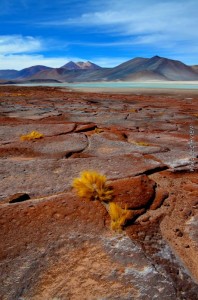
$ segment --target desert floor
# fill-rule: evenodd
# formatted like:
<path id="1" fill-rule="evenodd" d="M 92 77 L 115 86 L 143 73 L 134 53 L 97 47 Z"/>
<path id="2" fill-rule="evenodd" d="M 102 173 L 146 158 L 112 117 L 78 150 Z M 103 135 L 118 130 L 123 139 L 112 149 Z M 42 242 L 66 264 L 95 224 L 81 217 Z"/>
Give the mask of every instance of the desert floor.
<path id="1" fill-rule="evenodd" d="M 64 88 L 0 86 L 0 177 L 0 299 L 7 300 L 112 300 L 151 299 L 170 300 L 183 299 L 194 300 L 198 299 L 198 162 L 197 156 L 198 128 L 198 91 L 166 90 L 150 91 L 144 90 L 119 90 L 71 91 Z M 99 201 L 90 201 L 80 198 L 72 187 L 73 180 L 84 170 L 94 170 L 105 175 L 114 192 L 113 201 L 132 212 L 133 217 L 125 225 L 122 232 L 118 233 L 111 230 L 109 213 Z M 33 131 L 37 131 L 43 134 L 43 138 L 22 141 L 20 137 Z"/>

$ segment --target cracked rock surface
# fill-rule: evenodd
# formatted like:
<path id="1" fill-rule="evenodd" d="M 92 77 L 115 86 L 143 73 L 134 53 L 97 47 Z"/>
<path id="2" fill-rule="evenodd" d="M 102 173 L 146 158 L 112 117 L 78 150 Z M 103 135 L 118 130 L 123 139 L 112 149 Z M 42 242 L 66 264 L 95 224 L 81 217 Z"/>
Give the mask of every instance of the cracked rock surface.
<path id="1" fill-rule="evenodd" d="M 129 300 L 133 299 L 194 300 L 198 299 L 198 200 L 197 135 L 198 129 L 197 110 L 198 95 L 188 93 L 155 95 L 147 94 L 109 94 L 72 92 L 65 89 L 45 87 L 28 87 L 0 86 L 1 103 L 0 108 L 0 255 L 0 300 Z M 122 207 L 133 211 L 133 219 L 126 224 L 123 232 L 119 234 L 110 230 L 110 218 L 104 206 L 96 201 L 89 202 L 79 198 L 71 187 L 72 181 L 83 170 L 94 170 L 106 175 L 108 182 L 114 190 L 114 201 Z M 43 134 L 43 138 L 21 142 L 20 137 L 36 130 Z"/>

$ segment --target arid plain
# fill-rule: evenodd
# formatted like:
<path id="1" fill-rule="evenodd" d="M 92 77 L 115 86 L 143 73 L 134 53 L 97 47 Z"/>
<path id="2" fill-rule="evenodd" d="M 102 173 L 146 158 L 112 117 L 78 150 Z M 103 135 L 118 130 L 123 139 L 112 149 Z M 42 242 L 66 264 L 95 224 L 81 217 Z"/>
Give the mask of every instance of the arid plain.
<path id="1" fill-rule="evenodd" d="M 5 300 L 97 300 L 101 299 L 110 300 L 153 299 L 170 300 L 183 299 L 194 300 L 198 299 L 198 172 L 197 164 L 198 120 L 198 92 L 189 90 L 167 91 L 128 90 L 127 93 L 109 91 L 85 92 L 52 87 L 34 87 L 0 86 L 0 117 L 1 121 L 0 142 L 0 173 L 1 177 L 0 202 L 0 299 Z M 114 192 L 114 201 L 123 207 L 127 206 L 133 213 L 133 217 L 125 226 L 122 233 L 116 233 L 110 229 L 110 217 L 102 204 L 96 201 L 88 201 L 80 199 L 72 187 L 72 182 L 83 170 L 94 170 L 105 175 Z M 23 142 L 20 137 L 36 130 L 43 134 L 43 138 Z"/>

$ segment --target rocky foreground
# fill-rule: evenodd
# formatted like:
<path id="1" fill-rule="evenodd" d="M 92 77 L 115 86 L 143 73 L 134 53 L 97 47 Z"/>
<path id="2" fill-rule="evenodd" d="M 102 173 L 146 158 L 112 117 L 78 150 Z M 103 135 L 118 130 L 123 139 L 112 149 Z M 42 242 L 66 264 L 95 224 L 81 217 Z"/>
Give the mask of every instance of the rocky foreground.
<path id="1" fill-rule="evenodd" d="M 37 87 L 6 87 L 0 86 L 1 105 L 0 160 L 1 190 L 0 188 L 0 300 L 114 300 L 149 299 L 172 300 L 179 299 L 194 300 L 198 299 L 198 179 L 197 156 L 198 95 L 188 93 L 177 95 L 140 95 L 135 94 L 127 95 L 105 94 L 71 92 L 65 89 Z M 133 212 L 133 218 L 125 227 L 123 233 L 113 232 L 110 228 L 110 218 L 104 206 L 97 201 L 88 202 L 79 198 L 71 186 L 73 180 L 83 170 L 94 170 L 106 175 L 114 190 L 114 201 L 123 206 L 127 205 Z M 22 141 L 20 137 L 36 130 L 44 135 L 42 139 Z"/>

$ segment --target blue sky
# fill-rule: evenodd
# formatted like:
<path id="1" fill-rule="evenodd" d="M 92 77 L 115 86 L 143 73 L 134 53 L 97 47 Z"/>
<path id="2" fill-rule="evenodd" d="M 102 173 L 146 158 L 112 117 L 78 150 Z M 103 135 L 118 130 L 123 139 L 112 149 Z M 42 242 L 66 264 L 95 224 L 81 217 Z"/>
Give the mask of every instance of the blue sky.
<path id="1" fill-rule="evenodd" d="M 198 0 L 170 0 L 166 1 L 156 0 L 83 0 L 58 0 L 54 1 L 46 0 L 0 0 L 0 69 L 21 69 L 30 66 L 40 64 L 53 67 L 59 67 L 70 61 L 89 60 L 104 67 L 112 67 L 135 57 L 150 57 L 157 55 L 182 61 L 187 64 L 198 64 Z"/>

